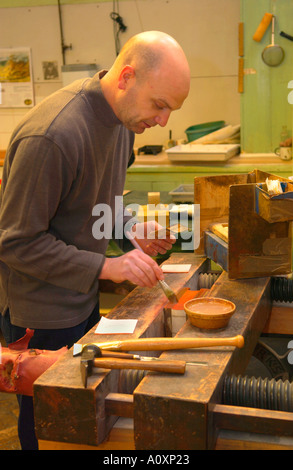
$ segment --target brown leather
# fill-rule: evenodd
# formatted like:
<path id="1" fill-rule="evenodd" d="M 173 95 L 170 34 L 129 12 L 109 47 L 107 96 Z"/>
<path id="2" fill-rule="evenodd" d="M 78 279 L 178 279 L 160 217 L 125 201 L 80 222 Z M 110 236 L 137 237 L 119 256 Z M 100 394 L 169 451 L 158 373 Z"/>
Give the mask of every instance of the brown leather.
<path id="1" fill-rule="evenodd" d="M 11 344 L 7 347 L 2 347 L 0 362 L 0 391 L 5 392 L 33 396 L 33 382 L 62 356 L 67 350 L 67 346 L 55 351 L 35 349 L 28 349 L 29 342 L 35 331 L 27 328 L 25 335 L 17 341 Z"/>

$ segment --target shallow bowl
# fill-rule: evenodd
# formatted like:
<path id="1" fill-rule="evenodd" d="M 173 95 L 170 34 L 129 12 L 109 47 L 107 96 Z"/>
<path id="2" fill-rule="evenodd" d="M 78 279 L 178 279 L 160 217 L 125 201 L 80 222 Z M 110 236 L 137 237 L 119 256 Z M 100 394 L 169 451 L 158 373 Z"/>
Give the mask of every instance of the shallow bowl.
<path id="1" fill-rule="evenodd" d="M 232 302 L 224 299 L 213 297 L 200 297 L 187 301 L 184 305 L 184 309 L 192 325 L 204 329 L 217 329 L 226 327 L 236 308 L 235 304 Z"/>

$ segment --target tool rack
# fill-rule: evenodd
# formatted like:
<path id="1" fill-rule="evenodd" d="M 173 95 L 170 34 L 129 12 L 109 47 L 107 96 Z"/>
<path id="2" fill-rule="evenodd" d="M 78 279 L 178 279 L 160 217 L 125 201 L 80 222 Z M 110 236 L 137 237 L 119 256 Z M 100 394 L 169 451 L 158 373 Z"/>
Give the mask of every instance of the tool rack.
<path id="1" fill-rule="evenodd" d="M 201 330 L 194 327 L 187 321 L 176 335 L 180 337 L 227 337 L 242 335 L 245 341 L 245 348 L 219 347 L 162 352 L 161 358 L 187 361 L 208 362 L 207 366 L 196 365 L 188 366 L 184 375 L 164 374 L 151 372 L 139 377 L 132 390 L 123 381 L 118 370 L 102 370 L 88 378 L 88 389 L 83 388 L 79 365 L 80 358 L 73 357 L 71 349 L 34 383 L 34 402 L 36 429 L 41 449 L 125 449 L 170 450 L 254 448 L 260 449 L 293 448 L 293 414 L 289 412 L 228 405 L 223 404 L 222 394 L 225 378 L 234 374 L 243 374 L 258 342 L 260 334 L 264 331 L 282 332 L 279 317 L 285 319 L 286 333 L 293 332 L 293 322 L 288 308 L 273 308 L 270 293 L 271 277 L 252 279 L 230 280 L 226 272 L 222 272 L 211 288 L 209 295 L 228 299 L 236 304 L 236 312 L 225 329 L 212 331 Z M 170 336 L 171 327 L 171 307 L 160 288 L 146 289 L 136 287 L 108 314 L 108 318 L 138 318 L 138 323 L 132 338 Z M 193 253 L 174 253 L 167 262 L 193 265 L 188 273 L 166 274 L 166 280 L 177 295 L 187 288 L 197 290 L 199 272 L 208 272 L 211 262 L 204 256 L 199 256 Z M 122 335 L 95 335 L 93 329 L 79 341 L 83 343 L 124 339 Z M 118 425 L 127 417 L 131 427 L 123 431 Z M 235 436 L 231 440 L 230 431 Z"/>

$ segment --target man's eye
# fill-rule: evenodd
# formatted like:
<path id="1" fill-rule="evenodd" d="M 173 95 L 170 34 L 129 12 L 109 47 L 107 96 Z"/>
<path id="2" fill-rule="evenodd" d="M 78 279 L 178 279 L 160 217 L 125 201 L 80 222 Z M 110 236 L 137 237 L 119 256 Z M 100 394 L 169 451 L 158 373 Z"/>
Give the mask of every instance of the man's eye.
<path id="1" fill-rule="evenodd" d="M 164 106 L 157 103 L 156 104 L 157 109 L 162 110 L 164 109 Z"/>

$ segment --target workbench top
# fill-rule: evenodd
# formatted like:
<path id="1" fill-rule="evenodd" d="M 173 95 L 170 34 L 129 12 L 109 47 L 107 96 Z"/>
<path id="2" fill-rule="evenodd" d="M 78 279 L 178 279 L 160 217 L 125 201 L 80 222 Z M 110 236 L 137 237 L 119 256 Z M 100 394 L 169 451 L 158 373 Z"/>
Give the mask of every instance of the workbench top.
<path id="1" fill-rule="evenodd" d="M 228 169 L 235 166 L 240 168 L 243 164 L 246 167 L 265 167 L 265 166 L 278 168 L 282 171 L 292 171 L 293 175 L 293 160 L 287 161 L 282 160 L 274 154 L 269 154 L 265 155 L 259 154 L 240 154 L 225 161 L 193 161 L 195 162 L 181 160 L 175 161 L 171 161 L 165 151 L 162 152 L 156 155 L 139 154 L 135 156 L 135 161 L 129 169 L 133 170 L 142 166 L 151 167 L 151 166 L 160 167 L 168 167 L 168 169 L 180 167 L 186 167 L 186 169 L 193 167 L 200 167 L 215 168 L 219 167 Z"/>
<path id="2" fill-rule="evenodd" d="M 229 281 L 226 273 L 222 273 L 212 288 L 210 295 L 226 298 L 236 303 L 236 312 L 226 329 L 211 331 L 201 330 L 191 326 L 188 320 L 178 333 L 178 337 L 228 337 L 240 334 L 244 336 L 245 347 L 236 351 L 234 347 L 204 348 L 193 350 L 165 351 L 161 358 L 206 362 L 208 366 L 188 366 L 184 376 L 176 377 L 172 374 L 149 373 L 135 389 L 133 410 L 135 443 L 137 449 L 194 449 L 207 448 L 207 429 L 209 425 L 209 405 L 218 399 L 225 374 L 231 371 L 240 373 L 244 371 L 270 312 L 270 306 L 267 293 L 270 279 L 264 278 L 255 280 Z M 83 387 L 80 374 L 80 358 L 72 356 L 71 349 L 62 358 L 42 375 L 34 384 L 34 399 L 37 434 L 39 438 L 44 440 L 79 443 L 89 445 L 97 445 L 105 439 L 118 417 L 106 414 L 106 397 L 111 393 L 121 393 L 118 371 L 102 371 L 89 377 L 89 385 L 87 389 Z M 124 318 L 139 319 L 132 338 L 166 336 L 168 320 L 171 307 L 160 288 L 146 289 L 137 287 L 108 314 L 108 318 Z M 166 281 L 177 295 L 184 286 L 195 291 L 199 272 L 206 272 L 208 260 L 193 253 L 174 253 L 167 262 L 192 265 L 188 273 L 166 274 Z M 93 329 L 79 341 L 83 343 L 124 339 L 125 335 L 96 335 Z M 140 353 L 146 355 L 151 353 Z"/>
<path id="3" fill-rule="evenodd" d="M 226 161 L 222 162 L 218 162 L 196 161 L 192 162 L 178 161 L 170 161 L 166 153 L 163 152 L 157 155 L 137 155 L 133 164 L 128 168 L 125 185 L 125 189 L 132 190 L 157 191 L 171 191 L 183 184 L 193 184 L 195 177 L 203 176 L 239 174 L 246 174 L 257 169 L 261 170 L 265 172 L 284 177 L 288 177 L 293 176 L 293 160 L 289 161 L 283 161 L 274 154 L 264 155 L 251 155 L 241 154 Z"/>
<path id="4" fill-rule="evenodd" d="M 136 424 L 135 444 L 137 449 L 144 449 L 147 444 L 149 449 L 189 449 L 212 448 L 213 432 L 208 433 L 211 417 L 209 418 L 210 409 L 213 404 L 221 402 L 222 386 L 224 378 L 227 374 L 240 374 L 244 372 L 257 340 L 268 317 L 270 310 L 268 294 L 264 295 L 268 288 L 269 278 L 250 279 L 238 281 L 232 281 L 228 279 L 227 273 L 223 272 L 218 280 L 212 287 L 208 295 L 212 297 L 219 297 L 235 302 L 236 310 L 227 327 L 219 330 L 204 330 L 194 327 L 187 321 L 178 334 L 179 337 L 233 337 L 241 334 L 245 339 L 245 346 L 242 350 L 234 347 L 218 347 L 179 351 L 170 351 L 163 353 L 162 358 L 169 359 L 179 359 L 188 362 L 206 362 L 207 365 L 187 366 L 187 370 L 184 376 L 175 378 L 169 375 L 164 377 L 153 374 L 148 375 L 138 386 L 134 392 L 134 417 Z"/>

